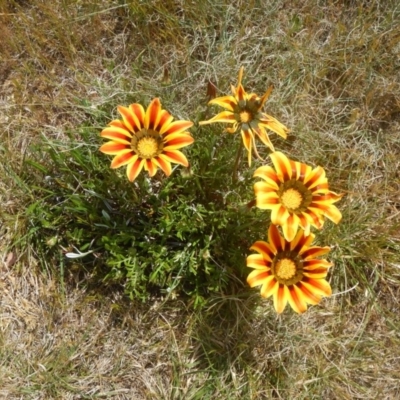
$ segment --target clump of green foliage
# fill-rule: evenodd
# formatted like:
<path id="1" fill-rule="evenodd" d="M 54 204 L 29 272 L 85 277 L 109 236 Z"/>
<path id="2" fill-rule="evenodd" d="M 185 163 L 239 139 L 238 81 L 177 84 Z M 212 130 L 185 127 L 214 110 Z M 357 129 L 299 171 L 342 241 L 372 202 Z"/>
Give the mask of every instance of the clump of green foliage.
<path id="1" fill-rule="evenodd" d="M 25 212 L 28 223 L 27 238 L 34 243 L 41 260 L 63 260 L 65 271 L 86 272 L 92 283 L 108 285 L 113 284 L 123 285 L 126 295 L 146 301 L 151 295 L 190 296 L 196 306 L 201 304 L 205 296 L 216 292 L 237 291 L 245 280 L 245 256 L 252 239 L 266 230 L 264 224 L 254 225 L 254 215 L 257 211 L 248 209 L 245 203 L 253 198 L 251 173 L 245 169 L 238 182 L 232 184 L 237 141 L 230 137 L 217 135 L 208 130 L 194 131 L 199 138 L 187 153 L 193 164 L 190 169 L 177 168 L 169 179 L 159 173 L 151 180 L 143 172 L 134 184 L 128 181 L 123 171 L 109 169 L 109 158 L 97 151 L 101 142 L 97 131 L 91 128 L 82 128 L 78 137 L 70 135 L 68 143 L 47 140 L 39 147 L 35 147 L 25 162 L 25 180 L 32 183 L 31 192 L 35 199 Z M 33 184 L 40 181 L 40 186 Z"/>

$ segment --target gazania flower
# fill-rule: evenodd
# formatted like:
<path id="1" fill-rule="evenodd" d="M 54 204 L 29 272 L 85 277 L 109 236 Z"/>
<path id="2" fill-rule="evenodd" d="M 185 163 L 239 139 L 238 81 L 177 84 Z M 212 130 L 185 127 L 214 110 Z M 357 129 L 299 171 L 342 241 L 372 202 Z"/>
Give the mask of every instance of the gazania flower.
<path id="1" fill-rule="evenodd" d="M 303 231 L 299 231 L 294 240 L 290 242 L 281 237 L 276 226 L 271 225 L 268 232 L 268 242 L 256 241 L 250 249 L 255 251 L 259 254 L 253 254 L 247 257 L 247 266 L 254 269 L 249 275 L 247 279 L 248 284 L 252 287 L 261 285 L 261 296 L 267 298 L 273 295 L 274 308 L 278 313 L 282 313 L 288 302 L 295 312 L 300 313 L 307 311 L 307 304 L 317 305 L 323 296 L 331 296 L 331 287 L 325 279 L 329 268 L 332 264 L 325 260 L 315 259 L 330 251 L 330 247 L 309 247 L 314 238 L 313 233 L 306 237 Z"/>
<path id="2" fill-rule="evenodd" d="M 135 103 L 128 107 L 118 106 L 118 112 L 122 115 L 122 120 L 114 120 L 101 132 L 101 136 L 111 140 L 100 147 L 100 151 L 106 154 L 115 155 L 110 168 L 116 168 L 127 165 L 127 176 L 130 181 L 134 181 L 143 167 L 152 178 L 160 167 L 168 177 L 172 172 L 171 163 L 176 163 L 188 167 L 188 161 L 184 154 L 177 150 L 191 144 L 194 140 L 186 130 L 194 124 L 189 121 L 173 121 L 173 117 L 165 110 L 161 109 L 161 103 L 157 97 L 150 104 L 145 112 L 142 105 Z"/>
<path id="3" fill-rule="evenodd" d="M 207 121 L 202 121 L 198 123 L 202 125 L 218 122 L 234 124 L 230 127 L 226 128 L 226 132 L 233 133 L 240 129 L 244 145 L 248 152 L 248 162 L 250 167 L 252 150 L 253 148 L 258 158 L 260 158 L 255 143 L 256 136 L 268 147 L 274 152 L 274 148 L 266 132 L 266 128 L 271 130 L 286 139 L 289 130 L 277 120 L 271 116 L 260 111 L 267 100 L 272 90 L 271 86 L 261 98 L 253 93 L 246 93 L 241 83 L 243 72 L 242 66 L 239 73 L 239 81 L 236 89 L 232 84 L 231 89 L 234 96 L 224 96 L 213 99 L 207 104 L 215 104 L 223 107 L 228 111 L 223 111 Z"/>
<path id="4" fill-rule="evenodd" d="M 275 152 L 269 155 L 276 170 L 270 166 L 262 166 L 255 171 L 254 177 L 260 177 L 264 181 L 256 182 L 254 186 L 257 208 L 271 210 L 271 220 L 274 225 L 281 225 L 286 240 L 291 241 L 295 236 L 299 226 L 305 230 L 305 235 L 309 236 L 311 225 L 321 230 L 325 216 L 337 224 L 343 218 L 340 212 L 334 204 L 343 196 L 330 191 L 324 169 L 319 166 L 313 169 L 308 165 L 290 160 L 282 152 Z"/>

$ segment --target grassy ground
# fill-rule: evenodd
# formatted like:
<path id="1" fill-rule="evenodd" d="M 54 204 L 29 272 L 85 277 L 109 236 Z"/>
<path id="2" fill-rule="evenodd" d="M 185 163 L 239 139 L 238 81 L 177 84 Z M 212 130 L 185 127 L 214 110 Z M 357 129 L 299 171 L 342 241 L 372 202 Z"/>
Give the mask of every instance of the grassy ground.
<path id="1" fill-rule="evenodd" d="M 0 398 L 11 399 L 396 399 L 400 397 L 400 328 L 398 315 L 400 292 L 400 95 L 400 7 L 397 1 L 273 1 L 89 0 L 28 1 L 0 0 L 0 257 Z M 99 130 L 116 114 L 116 106 L 160 96 L 170 112 L 182 119 L 201 119 L 208 116 L 206 92 L 208 79 L 215 83 L 219 93 L 226 93 L 230 83 L 235 83 L 240 65 L 245 67 L 245 86 L 261 94 L 271 83 L 275 88 L 266 109 L 292 129 L 287 142 L 272 136 L 277 148 L 304 162 L 325 167 L 333 190 L 347 195 L 338 204 L 344 218 L 338 226 L 329 223 L 319 236 L 319 243 L 333 246 L 330 259 L 335 265 L 329 277 L 334 295 L 300 317 L 289 310 L 277 318 L 270 301 L 260 301 L 257 291 L 212 293 L 197 310 L 182 297 L 166 301 L 159 295 L 145 302 L 129 300 L 119 286 L 88 285 L 90 272 L 65 268 L 64 259 L 49 258 L 42 248 L 57 246 L 57 236 L 42 237 L 32 216 L 32 204 L 45 204 L 43 190 L 46 179 L 46 153 L 38 151 L 42 145 L 55 144 L 68 162 L 72 149 L 83 147 L 97 154 Z M 204 131 L 194 127 L 193 134 L 200 144 Z"/>

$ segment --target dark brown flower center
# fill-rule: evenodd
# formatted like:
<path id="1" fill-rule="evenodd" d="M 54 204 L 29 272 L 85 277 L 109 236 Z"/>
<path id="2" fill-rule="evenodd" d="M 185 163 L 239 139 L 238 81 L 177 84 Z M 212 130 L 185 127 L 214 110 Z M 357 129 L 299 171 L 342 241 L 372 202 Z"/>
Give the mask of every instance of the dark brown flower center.
<path id="1" fill-rule="evenodd" d="M 143 159 L 151 159 L 157 156 L 162 152 L 164 145 L 163 139 L 161 135 L 156 131 L 149 129 L 142 129 L 142 130 L 134 134 L 131 140 L 131 146 L 138 156 Z"/>

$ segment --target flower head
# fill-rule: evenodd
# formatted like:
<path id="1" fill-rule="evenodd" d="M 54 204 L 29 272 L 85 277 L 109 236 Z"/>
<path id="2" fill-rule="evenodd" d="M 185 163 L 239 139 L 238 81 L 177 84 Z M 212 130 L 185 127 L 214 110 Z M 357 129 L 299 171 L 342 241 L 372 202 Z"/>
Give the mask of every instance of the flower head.
<path id="1" fill-rule="evenodd" d="M 305 235 L 309 236 L 311 225 L 321 230 L 325 216 L 337 224 L 343 218 L 340 212 L 334 204 L 343 196 L 330 191 L 324 169 L 319 166 L 313 169 L 308 165 L 290 160 L 282 152 L 275 152 L 269 155 L 275 168 L 268 166 L 262 166 L 255 171 L 254 176 L 264 179 L 254 184 L 257 208 L 271 210 L 271 220 L 273 224 L 282 226 L 285 239 L 291 241 L 295 236 L 299 226 L 305 230 Z"/>
<path id="2" fill-rule="evenodd" d="M 128 107 L 118 106 L 118 112 L 122 115 L 122 120 L 114 120 L 101 132 L 101 136 L 111 140 L 100 147 L 101 152 L 115 156 L 111 164 L 111 168 L 116 168 L 127 165 L 127 176 L 130 181 L 134 181 L 143 168 L 147 171 L 151 177 L 157 172 L 157 168 L 161 168 L 168 177 L 172 173 L 171 163 L 176 163 L 188 167 L 188 161 L 184 154 L 177 150 L 191 144 L 194 140 L 186 130 L 194 124 L 190 121 L 173 121 L 173 117 L 166 111 L 162 109 L 159 99 L 155 97 L 146 110 L 138 103 L 132 104 Z"/>
<path id="3" fill-rule="evenodd" d="M 271 225 L 268 232 L 268 242 L 256 241 L 250 249 L 255 251 L 259 254 L 253 254 L 247 257 L 247 267 L 255 269 L 249 275 L 247 279 L 248 284 L 252 287 L 261 285 L 261 296 L 267 298 L 273 296 L 275 311 L 282 313 L 288 301 L 295 312 L 300 313 L 307 311 L 307 304 L 317 305 L 323 296 L 331 296 L 331 287 L 325 279 L 329 268 L 332 264 L 325 260 L 315 259 L 330 251 L 330 247 L 309 247 L 314 238 L 313 233 L 306 237 L 303 231 L 299 231 L 293 241 L 289 242 L 280 235 L 276 226 Z"/>
<path id="4" fill-rule="evenodd" d="M 239 73 L 239 81 L 237 87 L 231 86 L 233 96 L 224 96 L 213 99 L 207 104 L 215 104 L 223 107 L 228 111 L 223 111 L 207 121 L 200 121 L 199 124 L 202 125 L 218 122 L 234 124 L 230 127 L 226 128 L 227 133 L 235 133 L 239 128 L 241 133 L 244 145 L 248 152 L 248 162 L 251 166 L 251 162 L 252 148 L 260 159 L 255 143 L 256 136 L 268 147 L 274 152 L 274 148 L 266 132 L 266 128 L 271 130 L 286 139 L 288 130 L 286 127 L 273 117 L 261 111 L 272 90 L 271 86 L 261 98 L 253 93 L 246 93 L 241 83 L 243 72 L 242 66 Z"/>

